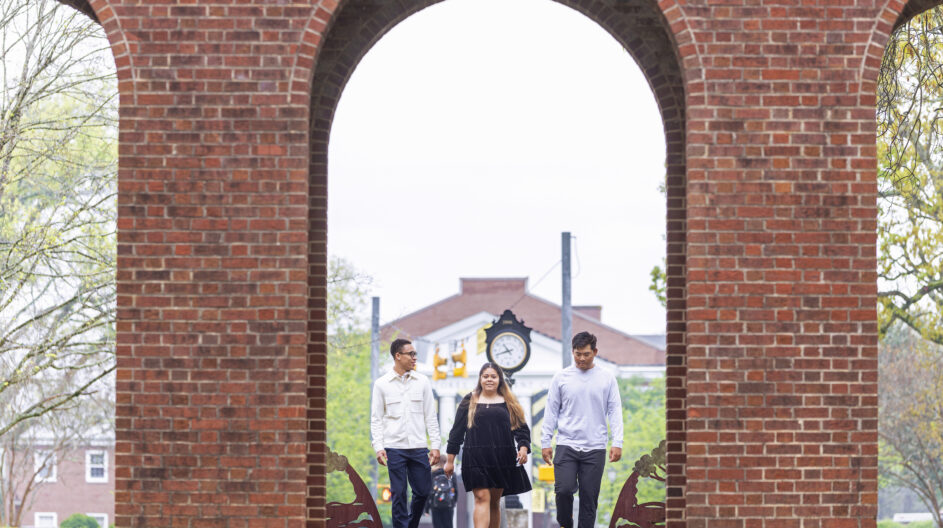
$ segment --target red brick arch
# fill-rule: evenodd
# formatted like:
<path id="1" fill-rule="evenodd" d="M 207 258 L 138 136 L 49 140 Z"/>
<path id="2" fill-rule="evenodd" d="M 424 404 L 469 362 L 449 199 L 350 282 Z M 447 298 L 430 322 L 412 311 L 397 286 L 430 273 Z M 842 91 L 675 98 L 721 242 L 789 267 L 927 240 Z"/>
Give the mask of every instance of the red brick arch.
<path id="1" fill-rule="evenodd" d="M 877 438 L 876 219 L 874 81 L 887 36 L 904 19 L 939 2 L 890 0 L 746 1 L 656 0 L 564 0 L 605 28 L 630 51 L 648 77 L 662 113 L 668 146 L 669 364 L 669 514 L 675 527 L 872 528 L 876 512 Z M 105 26 L 117 63 L 120 94 L 117 446 L 116 526 L 222 528 L 322 526 L 324 521 L 325 403 L 326 146 L 335 104 L 356 62 L 388 29 L 432 0 L 312 0 L 295 2 L 207 0 L 176 2 L 129 0 L 65 0 L 71 5 L 85 5 Z"/>
<path id="2" fill-rule="evenodd" d="M 669 517 L 678 520 L 683 516 L 684 407 L 685 187 L 685 83 L 681 63 L 685 60 L 694 72 L 698 71 L 695 50 L 680 7 L 669 2 L 664 13 L 653 1 L 560 0 L 562 4 L 577 10 L 598 23 L 630 53 L 646 76 L 662 115 L 667 146 L 668 256 L 668 428 L 670 458 Z M 404 2 L 379 2 L 371 0 L 349 0 L 332 13 L 329 28 L 325 23 L 328 12 L 317 12 L 309 23 L 305 36 L 305 49 L 318 57 L 306 55 L 298 60 L 305 65 L 315 63 L 310 88 L 311 99 L 310 140 L 311 147 L 309 220 L 310 224 L 309 271 L 311 338 L 309 352 L 310 387 L 318 386 L 327 374 L 323 315 L 325 308 L 325 267 L 327 224 L 327 155 L 332 119 L 343 89 L 360 60 L 383 35 L 403 19 L 441 0 L 416 0 Z M 310 423 L 318 425 L 309 447 L 311 485 L 308 492 L 309 515 L 314 518 L 323 516 L 325 490 L 320 476 L 324 473 L 322 453 L 324 449 L 323 428 L 324 404 L 323 395 L 309 400 Z M 303 68 L 295 68 L 293 91 L 298 97 L 307 85 L 301 78 Z M 686 43 L 678 46 L 676 33 Z"/>

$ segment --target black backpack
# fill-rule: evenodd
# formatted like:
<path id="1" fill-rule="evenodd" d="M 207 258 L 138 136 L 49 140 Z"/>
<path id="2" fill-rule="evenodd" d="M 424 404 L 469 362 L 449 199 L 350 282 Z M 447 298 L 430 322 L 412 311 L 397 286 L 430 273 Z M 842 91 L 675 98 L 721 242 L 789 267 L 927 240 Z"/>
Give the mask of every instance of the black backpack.
<path id="1" fill-rule="evenodd" d="M 433 483 L 431 504 L 431 508 L 441 509 L 446 508 L 454 508 L 456 501 L 456 491 L 452 484 L 451 479 L 443 473 L 438 473 L 433 478 Z"/>

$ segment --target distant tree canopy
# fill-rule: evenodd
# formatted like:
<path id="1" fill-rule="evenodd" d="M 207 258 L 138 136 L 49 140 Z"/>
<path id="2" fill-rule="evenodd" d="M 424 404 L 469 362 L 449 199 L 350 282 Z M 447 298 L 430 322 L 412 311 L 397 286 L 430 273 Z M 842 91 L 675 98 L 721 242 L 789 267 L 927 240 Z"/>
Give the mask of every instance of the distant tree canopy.
<path id="1" fill-rule="evenodd" d="M 0 99 L 0 380 L 0 437 L 24 421 L 35 419 L 50 411 L 69 408 L 73 399 L 97 390 L 115 368 L 114 343 L 116 303 L 115 275 L 116 255 L 117 85 L 113 60 L 102 28 L 78 11 L 52 0 L 0 2 L 0 80 L 3 84 Z"/>
<path id="2" fill-rule="evenodd" d="M 117 86 L 114 62 L 102 28 L 83 14 L 54 0 L 0 1 L 0 246 L 0 526 L 20 526 L 33 502 L 44 463 L 52 464 L 88 437 L 111 437 L 114 414 L 113 372 L 115 368 L 117 107 Z"/>
<path id="3" fill-rule="evenodd" d="M 882 62 L 877 96 L 879 215 L 878 221 L 879 265 L 879 328 L 882 336 L 879 358 L 879 427 L 880 437 L 879 475 L 882 486 L 899 486 L 915 492 L 934 516 L 934 524 L 943 528 L 943 440 L 943 307 L 943 119 L 943 10 L 934 8 L 915 17 L 892 34 Z"/>
<path id="4" fill-rule="evenodd" d="M 879 213 L 878 224 L 879 262 L 879 322 L 882 335 L 896 323 L 906 324 L 928 340 L 943 344 L 943 119 L 943 11 L 937 8 L 918 15 L 894 33 L 887 45 L 881 68 L 877 96 Z"/>
<path id="5" fill-rule="evenodd" d="M 882 486 L 899 486 L 913 491 L 930 512 L 935 512 L 934 519 L 939 527 L 943 527 L 943 516 L 939 513 L 943 508 L 943 347 L 923 339 L 908 327 L 896 327 L 889 332 L 881 344 L 879 358 L 880 385 L 879 400 L 879 473 Z"/>

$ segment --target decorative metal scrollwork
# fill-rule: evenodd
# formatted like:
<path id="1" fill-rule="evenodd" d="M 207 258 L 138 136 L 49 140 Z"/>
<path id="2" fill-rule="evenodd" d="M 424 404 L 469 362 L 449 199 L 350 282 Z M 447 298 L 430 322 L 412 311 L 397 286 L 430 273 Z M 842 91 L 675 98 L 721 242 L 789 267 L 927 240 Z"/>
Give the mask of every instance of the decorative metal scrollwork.
<path id="1" fill-rule="evenodd" d="M 666 502 L 650 502 L 639 504 L 637 498 L 639 478 L 650 478 L 665 483 L 666 467 L 666 441 L 663 440 L 650 454 L 644 455 L 636 462 L 634 470 L 622 488 L 612 515 L 609 528 L 652 528 L 665 526 L 666 514 Z"/>
<path id="2" fill-rule="evenodd" d="M 355 500 L 351 503 L 328 502 L 326 506 L 327 516 L 326 528 L 383 528 L 382 522 L 375 503 L 367 486 L 349 463 L 346 457 L 328 450 L 327 463 L 327 473 L 338 471 L 344 471 L 353 487 L 355 494 Z"/>

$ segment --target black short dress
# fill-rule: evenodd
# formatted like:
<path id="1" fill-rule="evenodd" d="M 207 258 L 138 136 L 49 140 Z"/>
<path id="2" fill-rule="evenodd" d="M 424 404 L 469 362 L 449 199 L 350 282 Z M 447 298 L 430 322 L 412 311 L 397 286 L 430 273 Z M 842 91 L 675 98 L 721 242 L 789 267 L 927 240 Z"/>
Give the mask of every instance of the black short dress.
<path id="1" fill-rule="evenodd" d="M 446 452 L 456 456 L 464 443 L 461 465 L 462 480 L 466 490 L 486 488 L 502 488 L 504 496 L 527 492 L 532 489 L 530 480 L 524 467 L 517 464 L 517 452 L 520 446 L 525 446 L 530 453 L 530 431 L 527 425 L 523 424 L 516 430 L 511 431 L 510 416 L 506 403 L 477 404 L 474 427 L 467 428 L 467 420 L 470 395 L 466 395 L 458 406 L 454 423 L 449 435 Z"/>

